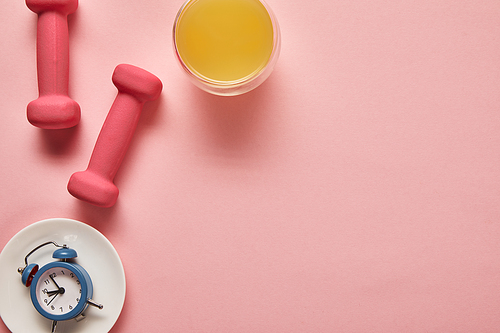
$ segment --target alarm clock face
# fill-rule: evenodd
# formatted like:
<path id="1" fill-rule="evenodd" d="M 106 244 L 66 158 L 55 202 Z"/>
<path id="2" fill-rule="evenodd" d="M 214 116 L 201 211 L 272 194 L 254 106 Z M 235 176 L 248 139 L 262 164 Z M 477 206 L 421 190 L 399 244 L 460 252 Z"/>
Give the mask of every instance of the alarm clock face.
<path id="1" fill-rule="evenodd" d="M 54 262 L 44 266 L 39 270 L 34 279 L 31 288 L 31 296 L 33 304 L 38 311 L 44 316 L 52 320 L 65 320 L 73 318 L 79 315 L 87 306 L 87 299 L 91 298 L 91 282 L 82 271 L 82 268 L 77 265 L 64 262 Z"/>

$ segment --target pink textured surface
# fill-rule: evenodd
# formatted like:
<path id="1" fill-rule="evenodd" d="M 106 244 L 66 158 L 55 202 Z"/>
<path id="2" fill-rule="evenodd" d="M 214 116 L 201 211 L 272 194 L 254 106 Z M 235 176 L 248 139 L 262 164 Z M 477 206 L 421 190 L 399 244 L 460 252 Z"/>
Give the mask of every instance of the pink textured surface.
<path id="1" fill-rule="evenodd" d="M 82 119 L 77 128 L 46 132 L 27 123 L 24 108 L 37 92 L 35 58 L 36 18 L 21 1 L 9 1 L 0 13 L 0 98 L 1 204 L 0 248 L 24 226 L 45 218 L 66 217 L 85 221 L 105 234 L 120 253 L 127 276 L 127 296 L 123 312 L 112 332 L 346 332 L 430 332 L 443 333 L 498 332 L 500 328 L 500 63 L 500 3 L 496 0 L 454 1 L 320 0 L 311 2 L 292 0 L 269 0 L 282 28 L 282 52 L 273 74 L 259 89 L 236 98 L 213 97 L 192 86 L 175 62 L 171 42 L 171 25 L 182 1 L 87 0 L 69 20 L 71 57 L 70 93 L 82 108 Z M 147 69 L 163 80 L 164 88 L 158 101 L 146 103 L 129 150 L 115 178 L 121 196 L 111 209 L 98 208 L 71 197 L 65 187 L 70 174 L 85 167 L 103 122 L 117 92 L 108 75 L 118 63 L 130 63 Z M 9 331 L 0 323 L 0 333 Z"/>

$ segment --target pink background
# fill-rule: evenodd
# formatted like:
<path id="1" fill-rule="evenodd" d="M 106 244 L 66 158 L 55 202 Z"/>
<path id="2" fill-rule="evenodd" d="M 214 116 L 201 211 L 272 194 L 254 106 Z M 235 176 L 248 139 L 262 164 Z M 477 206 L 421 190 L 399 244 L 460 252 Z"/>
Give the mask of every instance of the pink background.
<path id="1" fill-rule="evenodd" d="M 124 309 L 112 332 L 349 332 L 500 332 L 500 3 L 496 0 L 399 0 L 269 0 L 282 29 L 282 53 L 272 76 L 256 91 L 234 98 L 213 97 L 191 85 L 174 60 L 170 29 L 182 1 L 81 0 L 78 11 L 70 17 L 71 95 L 82 107 L 82 121 L 74 130 L 42 131 L 26 122 L 25 106 L 37 96 L 35 56 L 36 17 L 21 0 L 1 0 L 0 23 L 0 172 L 0 248 L 21 229 L 39 220 L 54 217 L 78 219 L 98 229 L 113 243 L 124 263 L 128 288 Z M 132 143 L 115 181 L 121 192 L 116 205 L 110 209 L 98 208 L 74 199 L 65 188 L 71 174 L 86 167 L 102 123 L 117 93 L 110 76 L 118 63 L 128 63 L 145 68 L 161 78 L 165 87 L 160 100 L 146 105 Z M 0 323 L 0 333 L 9 331 Z"/>

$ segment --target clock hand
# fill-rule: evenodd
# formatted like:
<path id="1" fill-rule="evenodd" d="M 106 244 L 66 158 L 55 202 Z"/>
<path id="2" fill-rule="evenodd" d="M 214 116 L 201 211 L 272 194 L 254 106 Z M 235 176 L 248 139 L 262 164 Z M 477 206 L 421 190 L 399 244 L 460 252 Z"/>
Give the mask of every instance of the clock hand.
<path id="1" fill-rule="evenodd" d="M 53 291 L 48 291 L 47 294 L 49 297 L 53 296 L 55 294 L 60 293 L 60 290 L 57 290 Z"/>
<path id="2" fill-rule="evenodd" d="M 47 304 L 48 307 L 52 301 L 60 294 L 59 290 L 54 296 Z"/>
<path id="3" fill-rule="evenodd" d="M 59 286 L 50 274 L 49 277 L 53 282 L 58 289 L 58 293 L 63 294 L 65 293 L 65 289 L 64 288 Z"/>
<path id="4" fill-rule="evenodd" d="M 59 290 L 61 289 L 57 283 L 56 282 L 50 274 L 49 277 L 55 285 Z"/>

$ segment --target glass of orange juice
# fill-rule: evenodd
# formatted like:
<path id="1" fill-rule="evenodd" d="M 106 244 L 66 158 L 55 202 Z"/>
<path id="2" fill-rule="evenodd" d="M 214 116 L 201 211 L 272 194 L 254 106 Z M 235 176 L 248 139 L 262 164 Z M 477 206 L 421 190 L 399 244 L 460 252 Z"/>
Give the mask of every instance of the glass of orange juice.
<path id="1" fill-rule="evenodd" d="M 267 4 L 261 0 L 188 0 L 180 9 L 175 20 L 173 30 L 174 51 L 181 66 L 195 85 L 204 90 L 213 94 L 226 96 L 237 95 L 250 91 L 260 85 L 271 73 L 279 55 L 280 49 L 280 32 L 278 23 L 273 13 Z"/>

